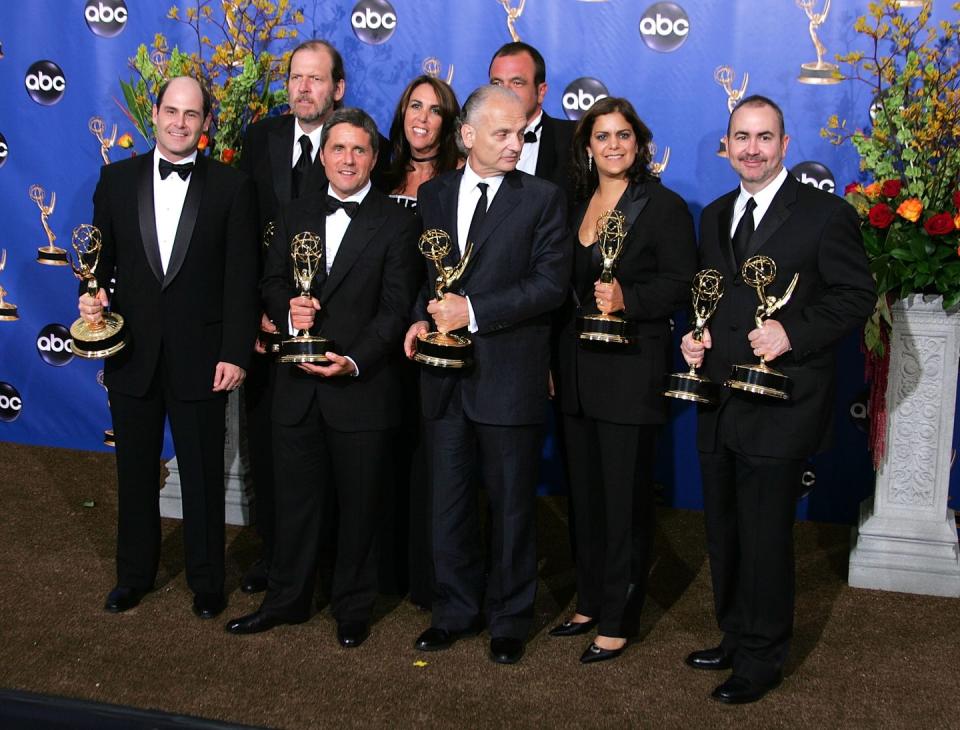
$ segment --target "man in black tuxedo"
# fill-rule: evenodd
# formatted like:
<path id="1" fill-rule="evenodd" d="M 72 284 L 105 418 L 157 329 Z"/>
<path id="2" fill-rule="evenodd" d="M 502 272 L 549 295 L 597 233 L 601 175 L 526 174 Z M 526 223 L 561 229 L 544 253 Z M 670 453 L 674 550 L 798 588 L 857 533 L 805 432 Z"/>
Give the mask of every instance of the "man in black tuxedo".
<path id="1" fill-rule="evenodd" d="M 258 231 L 264 232 L 270 223 L 276 221 L 281 206 L 311 191 L 322 191 L 328 182 L 322 165 L 316 161 L 322 127 L 326 120 L 341 103 L 346 83 L 343 60 L 336 48 L 323 40 L 309 40 L 299 45 L 291 55 L 288 68 L 287 89 L 291 114 L 266 118 L 248 126 L 243 143 L 239 167 L 253 178 L 257 195 L 259 216 Z M 250 465 L 255 492 L 256 526 L 262 541 L 261 555 L 241 578 L 241 591 L 255 593 L 266 591 L 268 569 L 272 557 L 275 531 L 274 491 L 271 416 L 275 371 L 273 359 L 258 342 L 257 351 L 262 355 L 253 358 L 244 390 L 247 420 Z M 264 312 L 261 316 L 261 330 L 276 333 L 277 327 Z"/>
<path id="2" fill-rule="evenodd" d="M 468 154 L 465 168 L 439 176 L 421 186 L 417 204 L 425 228 L 439 228 L 449 233 L 462 255 L 471 242 L 471 258 L 457 290 L 436 302 L 425 289 L 417 306 L 417 320 L 408 330 L 404 345 L 407 356 L 412 358 L 417 335 L 428 331 L 431 319 L 440 332 L 468 329 L 474 346 L 472 367 L 464 370 L 422 370 L 421 394 L 433 496 L 433 550 L 436 579 L 432 626 L 416 640 L 417 649 L 428 651 L 448 648 L 461 634 L 478 632 L 484 611 L 491 636 L 491 657 L 502 664 L 519 661 L 532 620 L 537 576 L 534 526 L 537 467 L 548 385 L 550 313 L 563 302 L 569 275 L 570 260 L 564 246 L 565 204 L 561 190 L 551 183 L 515 170 L 523 143 L 526 120 L 522 103 L 512 91 L 488 84 L 474 91 L 464 105 L 460 135 Z M 490 506 L 492 554 L 489 578 L 485 577 L 475 491 L 476 480 L 487 488 Z"/>
<path id="3" fill-rule="evenodd" d="M 243 382 L 255 336 L 257 251 L 252 183 L 246 175 L 196 153 L 199 137 L 210 124 L 210 96 L 195 79 L 180 76 L 161 85 L 153 111 L 157 145 L 154 152 L 103 167 L 94 196 L 94 223 L 104 238 L 98 276 L 103 283 L 116 278 L 112 309 L 124 317 L 131 342 L 105 363 L 105 384 L 109 390 L 117 457 L 119 500 L 116 586 L 109 595 L 104 608 L 115 613 L 134 607 L 154 585 L 161 542 L 157 465 L 160 459 L 165 417 L 169 417 L 182 483 L 187 583 L 195 594 L 193 609 L 202 618 L 212 618 L 224 609 L 224 445 L 226 396 Z M 89 322 L 99 321 L 109 299 L 101 288 L 96 298 L 84 293 L 79 300 L 80 313 Z"/>
<path id="4" fill-rule="evenodd" d="M 496 51 L 490 63 L 489 72 L 490 83 L 510 89 L 521 99 L 526 119 L 523 148 L 517 169 L 550 181 L 557 185 L 569 196 L 571 192 L 569 161 L 571 152 L 570 148 L 575 125 L 573 121 L 556 119 L 548 115 L 541 107 L 548 89 L 545 61 L 537 49 L 523 42 L 512 42 L 504 45 Z"/>
<path id="5" fill-rule="evenodd" d="M 720 270 L 726 289 L 701 343 L 687 333 L 680 344 L 684 358 L 715 382 L 725 382 L 734 364 L 750 364 L 762 357 L 793 380 L 791 399 L 783 400 L 726 388 L 719 406 L 700 407 L 698 439 L 703 485 L 707 538 L 717 619 L 723 636 L 720 646 L 690 654 L 686 662 L 697 669 L 733 669 L 732 675 L 712 692 L 715 699 L 728 703 L 753 702 L 780 683 L 792 633 L 794 606 L 793 526 L 799 482 L 807 458 L 829 446 L 834 403 L 834 347 L 841 338 L 862 325 L 874 307 L 875 293 L 854 210 L 840 198 L 798 182 L 782 165 L 788 142 L 780 108 L 766 97 L 754 96 L 742 100 L 731 113 L 726 139 L 730 162 L 740 179 L 740 186 L 704 208 L 701 220 L 700 267 Z M 790 302 L 759 328 L 753 323 L 759 296 L 738 274 L 743 261 L 757 254 L 776 262 L 776 281 L 766 288 L 767 295 L 782 297 L 795 273 L 800 276 Z"/>
<path id="6" fill-rule="evenodd" d="M 339 506 L 339 534 L 331 600 L 339 643 L 349 649 L 365 641 L 377 590 L 377 554 L 378 509 L 390 479 L 390 433 L 401 423 L 401 397 L 397 353 L 421 279 L 422 264 L 416 245 L 419 228 L 414 217 L 371 186 L 370 175 L 378 154 L 378 138 L 374 121 L 360 109 L 342 108 L 326 120 L 320 140 L 320 159 L 329 182 L 324 190 L 293 201 L 280 212 L 261 287 L 269 316 L 291 330 L 314 330 L 333 340 L 335 352 L 328 352 L 329 364 L 278 364 L 273 407 L 277 530 L 267 594 L 258 612 L 229 621 L 225 630 L 236 635 L 262 632 L 280 624 L 304 622 L 310 616 L 324 512 L 332 503 Z M 325 256 L 309 297 L 301 296 L 293 275 L 289 240 L 303 231 L 312 231 L 324 240 Z M 335 491 L 336 501 L 325 498 Z"/>

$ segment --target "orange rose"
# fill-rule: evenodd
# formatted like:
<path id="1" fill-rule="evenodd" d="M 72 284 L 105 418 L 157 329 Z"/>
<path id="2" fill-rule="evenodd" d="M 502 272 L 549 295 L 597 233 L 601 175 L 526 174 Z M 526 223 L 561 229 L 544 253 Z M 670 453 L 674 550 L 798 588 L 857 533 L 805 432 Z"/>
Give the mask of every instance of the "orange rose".
<path id="1" fill-rule="evenodd" d="M 235 155 L 235 151 L 230 148 L 225 148 L 221 153 L 221 161 L 226 164 L 230 164 L 233 160 Z"/>
<path id="2" fill-rule="evenodd" d="M 955 228 L 960 229 L 960 213 L 958 213 L 954 218 L 954 224 Z"/>
<path id="3" fill-rule="evenodd" d="M 903 218 L 912 222 L 917 222 L 923 210 L 923 206 L 920 200 L 916 198 L 909 198 L 901 203 L 896 212 Z"/>
<path id="4" fill-rule="evenodd" d="M 118 146 L 124 149 L 131 149 L 134 145 L 134 141 L 132 137 L 129 133 L 125 133 L 119 138 L 117 142 Z"/>
<path id="5" fill-rule="evenodd" d="M 202 133 L 198 142 L 197 147 L 199 151 L 205 151 L 209 143 L 209 138 L 206 133 Z"/>
<path id="6" fill-rule="evenodd" d="M 881 191 L 881 185 L 877 182 L 873 182 L 864 189 L 863 191 L 866 196 L 871 198 L 875 198 L 879 196 Z"/>

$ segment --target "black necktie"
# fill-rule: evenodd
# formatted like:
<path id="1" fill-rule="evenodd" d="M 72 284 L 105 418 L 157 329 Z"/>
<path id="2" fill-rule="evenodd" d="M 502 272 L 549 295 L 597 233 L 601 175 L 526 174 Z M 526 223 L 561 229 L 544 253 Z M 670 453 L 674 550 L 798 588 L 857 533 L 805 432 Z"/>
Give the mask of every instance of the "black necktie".
<path id="1" fill-rule="evenodd" d="M 358 201 L 343 201 L 331 195 L 327 195 L 326 200 L 326 215 L 333 215 L 338 209 L 342 209 L 350 218 L 354 217 L 360 205 Z"/>
<path id="2" fill-rule="evenodd" d="M 750 240 L 754 232 L 754 219 L 753 212 L 756 207 L 756 203 L 753 197 L 749 197 L 747 201 L 744 212 L 739 221 L 732 238 L 733 251 L 738 269 L 742 264 L 748 252 Z"/>
<path id="3" fill-rule="evenodd" d="M 311 167 L 312 162 L 311 158 L 312 144 L 308 135 L 304 134 L 298 139 L 301 149 L 301 154 L 296 163 L 292 169 L 292 198 L 296 200 L 305 190 L 305 183 Z"/>
<path id="4" fill-rule="evenodd" d="M 467 240 L 464 246 L 464 252 L 470 243 L 475 242 L 487 212 L 487 190 L 489 186 L 487 183 L 479 182 L 476 187 L 480 189 L 480 195 L 473 214 L 468 231 Z M 454 263 L 459 261 L 461 253 L 458 246 L 453 250 L 454 258 Z"/>
<path id="5" fill-rule="evenodd" d="M 186 180 L 191 173 L 195 165 L 194 162 L 175 164 L 163 158 L 160 157 L 158 167 L 161 180 L 165 180 L 171 173 L 176 172 L 182 180 Z"/>
<path id="6" fill-rule="evenodd" d="M 525 131 L 524 136 L 524 143 L 536 143 L 538 140 L 537 133 L 543 125 L 543 121 L 542 116 L 540 121 L 533 130 L 529 130 Z"/>

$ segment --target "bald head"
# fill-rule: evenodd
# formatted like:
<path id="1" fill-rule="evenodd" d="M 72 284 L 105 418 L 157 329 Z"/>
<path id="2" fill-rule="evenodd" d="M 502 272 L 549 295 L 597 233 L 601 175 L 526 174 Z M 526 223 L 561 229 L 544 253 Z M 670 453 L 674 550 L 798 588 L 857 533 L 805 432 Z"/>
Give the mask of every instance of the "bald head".
<path id="1" fill-rule="evenodd" d="M 526 117 L 522 101 L 511 91 L 500 86 L 485 85 L 474 91 L 464 104 L 460 131 L 461 146 L 467 151 L 469 167 L 481 177 L 500 175 L 515 169 L 523 146 L 523 132 L 526 126 Z"/>

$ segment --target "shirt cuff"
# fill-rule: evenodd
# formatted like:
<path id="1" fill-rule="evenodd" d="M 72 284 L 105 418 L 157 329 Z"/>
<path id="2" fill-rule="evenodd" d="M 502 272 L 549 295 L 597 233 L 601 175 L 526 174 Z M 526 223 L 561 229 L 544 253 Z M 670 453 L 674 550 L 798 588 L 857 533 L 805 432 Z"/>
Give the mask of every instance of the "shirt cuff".
<path id="1" fill-rule="evenodd" d="M 354 372 L 349 377 L 359 377 L 359 369 L 354 359 L 349 356 L 344 356 L 346 360 L 347 360 L 352 364 L 354 368 Z"/>
<path id="2" fill-rule="evenodd" d="M 471 334 L 477 332 L 479 328 L 477 322 L 470 298 L 467 296 L 465 298 L 467 303 L 469 319 L 468 330 Z"/>
<path id="3" fill-rule="evenodd" d="M 292 326 L 292 315 L 288 310 L 288 333 L 293 336 L 297 335 L 298 330 Z"/>

